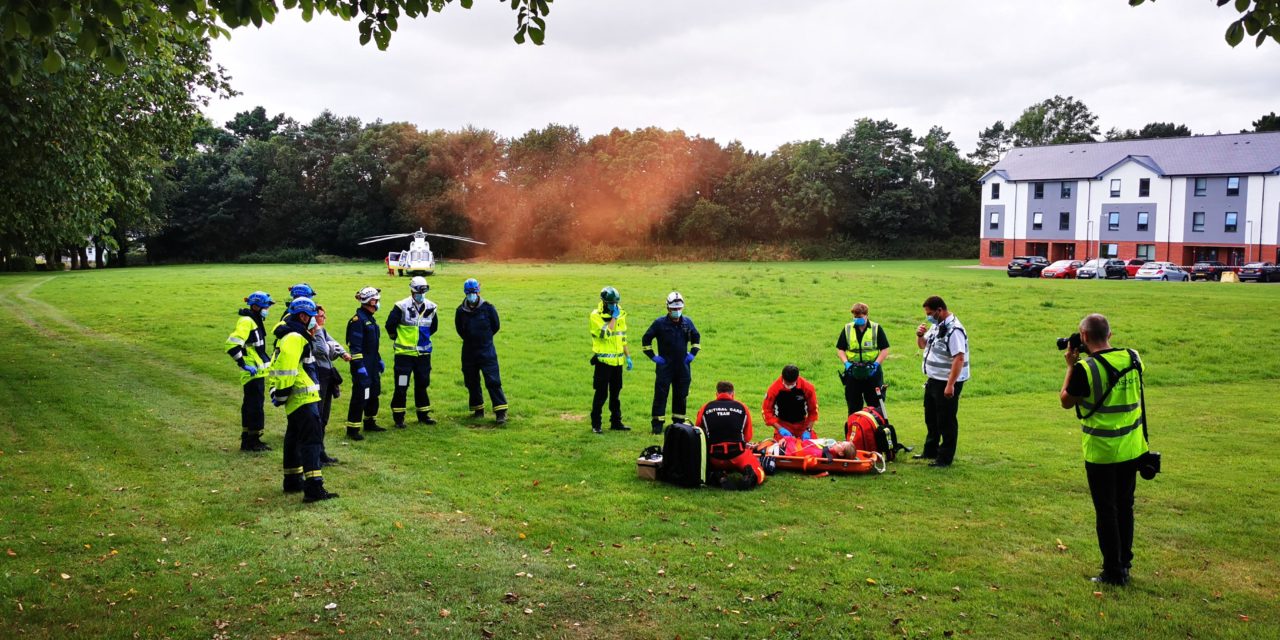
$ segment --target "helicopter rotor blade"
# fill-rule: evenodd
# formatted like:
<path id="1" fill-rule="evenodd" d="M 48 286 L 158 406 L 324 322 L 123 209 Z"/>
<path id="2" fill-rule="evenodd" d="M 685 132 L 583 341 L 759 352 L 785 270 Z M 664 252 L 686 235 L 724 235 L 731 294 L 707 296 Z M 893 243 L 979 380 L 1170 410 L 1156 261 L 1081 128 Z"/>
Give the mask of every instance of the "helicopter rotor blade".
<path id="1" fill-rule="evenodd" d="M 480 241 L 465 237 L 453 235 L 436 233 L 424 232 L 427 235 L 472 243 L 482 245 L 486 245 L 485 242 Z"/>
<path id="2" fill-rule="evenodd" d="M 367 238 L 356 244 L 361 245 L 369 244 L 388 240 L 412 236 L 412 233 L 405 234 L 391 234 L 380 236 L 375 236 Z"/>

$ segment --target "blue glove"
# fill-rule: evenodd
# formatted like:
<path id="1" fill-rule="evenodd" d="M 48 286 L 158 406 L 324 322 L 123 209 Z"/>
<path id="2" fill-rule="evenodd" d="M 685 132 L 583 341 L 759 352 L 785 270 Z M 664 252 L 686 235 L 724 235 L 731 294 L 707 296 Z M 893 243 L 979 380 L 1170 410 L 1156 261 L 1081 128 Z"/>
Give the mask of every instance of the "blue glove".
<path id="1" fill-rule="evenodd" d="M 777 430 L 780 436 L 787 437 L 793 437 L 793 434 L 787 429 L 783 427 L 777 427 Z"/>
<path id="2" fill-rule="evenodd" d="M 273 407 L 277 407 L 281 406 L 285 404 L 285 400 L 281 400 L 276 397 L 274 390 L 270 395 L 270 401 Z"/>
<path id="3" fill-rule="evenodd" d="M 871 365 L 869 375 L 873 376 L 880 371 L 880 362 L 873 362 Z"/>
<path id="4" fill-rule="evenodd" d="M 385 362 L 381 359 L 380 358 L 379 365 L 379 372 L 380 374 L 384 372 L 385 370 Z"/>
<path id="5" fill-rule="evenodd" d="M 811 430 L 807 430 L 800 435 L 802 440 L 810 440 L 813 438 L 813 434 Z"/>
<path id="6" fill-rule="evenodd" d="M 613 305 L 611 309 L 611 318 L 618 318 L 620 315 L 620 309 L 617 305 Z"/>
<path id="7" fill-rule="evenodd" d="M 625 359 L 626 363 L 626 369 L 629 371 L 633 369 L 633 361 L 631 357 L 626 355 Z"/>
<path id="8" fill-rule="evenodd" d="M 362 366 L 355 370 L 355 374 L 360 378 L 357 381 L 357 383 L 365 387 L 369 386 L 370 382 L 368 374 L 366 368 Z"/>
<path id="9" fill-rule="evenodd" d="M 853 365 L 854 364 L 850 361 L 845 361 L 844 364 L 844 368 L 846 371 L 850 369 Z"/>
<path id="10" fill-rule="evenodd" d="M 653 362 L 658 365 L 661 366 L 665 365 L 668 362 L 663 357 L 659 355 L 654 355 Z"/>
<path id="11" fill-rule="evenodd" d="M 243 364 L 240 368 L 247 372 L 251 375 L 256 375 L 258 371 L 257 367 L 247 364 Z"/>
<path id="12" fill-rule="evenodd" d="M 694 360 L 695 356 L 694 354 L 690 353 L 685 355 L 684 362 L 685 364 L 689 364 Z"/>

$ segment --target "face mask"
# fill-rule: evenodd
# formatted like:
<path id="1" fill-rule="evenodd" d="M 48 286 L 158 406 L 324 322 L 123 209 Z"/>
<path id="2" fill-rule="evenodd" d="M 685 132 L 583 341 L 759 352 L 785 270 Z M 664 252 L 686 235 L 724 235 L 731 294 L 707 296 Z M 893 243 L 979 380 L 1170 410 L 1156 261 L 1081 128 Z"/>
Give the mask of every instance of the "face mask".
<path id="1" fill-rule="evenodd" d="M 313 330 L 317 327 L 317 322 L 315 318 L 313 316 L 309 321 L 308 326 L 308 330 Z"/>
<path id="2" fill-rule="evenodd" d="M 423 302 L 425 295 L 423 294 L 417 293 L 413 293 L 412 296 L 413 300 L 417 302 Z"/>
<path id="3" fill-rule="evenodd" d="M 380 310 L 380 301 L 375 301 L 373 304 L 375 312 L 379 310 Z"/>
<path id="4" fill-rule="evenodd" d="M 269 309 L 267 308 L 262 308 L 259 313 L 262 319 L 265 320 L 268 318 L 269 314 Z"/>
<path id="5" fill-rule="evenodd" d="M 860 327 L 864 326 L 867 322 L 866 318 L 859 317 L 853 319 L 854 325 Z"/>
<path id="6" fill-rule="evenodd" d="M 680 319 L 682 316 L 682 310 L 673 310 L 669 312 L 670 317 L 674 319 Z"/>
<path id="7" fill-rule="evenodd" d="M 796 384 L 790 383 L 785 383 L 784 381 L 784 385 L 785 389 L 789 390 L 793 390 L 796 388 Z"/>
<path id="8" fill-rule="evenodd" d="M 475 304 L 478 301 L 479 297 L 477 293 L 470 293 L 465 296 L 467 303 Z"/>
<path id="9" fill-rule="evenodd" d="M 932 315 L 927 315 L 926 318 L 929 324 L 933 325 L 937 325 L 938 324 L 938 320 Z"/>

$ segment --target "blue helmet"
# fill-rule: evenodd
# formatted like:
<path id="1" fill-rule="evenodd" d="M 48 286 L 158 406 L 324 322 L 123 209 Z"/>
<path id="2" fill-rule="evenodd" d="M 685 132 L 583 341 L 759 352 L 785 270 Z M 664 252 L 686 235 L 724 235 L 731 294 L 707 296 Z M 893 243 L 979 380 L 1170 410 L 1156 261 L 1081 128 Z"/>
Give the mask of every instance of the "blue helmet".
<path id="1" fill-rule="evenodd" d="M 317 306 L 310 298 L 304 297 L 299 297 L 290 302 L 288 309 L 289 315 L 296 315 L 300 313 L 306 314 L 313 317 L 317 315 Z"/>
<path id="2" fill-rule="evenodd" d="M 470 278 L 465 281 L 463 285 L 464 293 L 466 294 L 475 293 L 479 293 L 480 289 L 480 284 L 476 279 Z"/>
<path id="3" fill-rule="evenodd" d="M 308 283 L 299 283 L 290 287 L 289 291 L 291 298 L 310 298 L 315 297 L 316 293 Z"/>
<path id="4" fill-rule="evenodd" d="M 263 308 L 268 308 L 274 304 L 274 302 L 268 293 L 261 291 L 255 291 L 243 300 L 250 306 L 257 306 Z"/>

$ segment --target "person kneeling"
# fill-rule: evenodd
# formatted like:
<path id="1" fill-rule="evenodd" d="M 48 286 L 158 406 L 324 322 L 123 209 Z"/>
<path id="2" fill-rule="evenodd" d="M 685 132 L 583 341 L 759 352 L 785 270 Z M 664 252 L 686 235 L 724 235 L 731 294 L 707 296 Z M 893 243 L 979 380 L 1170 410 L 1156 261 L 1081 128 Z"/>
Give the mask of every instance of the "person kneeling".
<path id="1" fill-rule="evenodd" d="M 709 453 L 708 464 L 711 471 L 720 478 L 720 486 L 727 489 L 751 489 L 763 483 L 765 475 L 759 460 L 748 445 L 753 436 L 751 417 L 747 407 L 734 399 L 734 387 L 731 382 L 721 381 L 716 384 L 716 399 L 706 404 L 699 410 L 695 425 L 706 433 Z M 735 482 L 727 474 L 740 473 L 742 477 Z"/>

